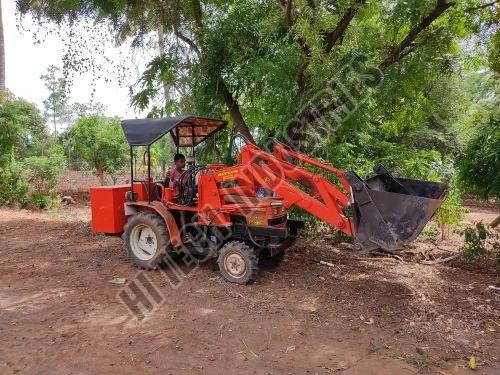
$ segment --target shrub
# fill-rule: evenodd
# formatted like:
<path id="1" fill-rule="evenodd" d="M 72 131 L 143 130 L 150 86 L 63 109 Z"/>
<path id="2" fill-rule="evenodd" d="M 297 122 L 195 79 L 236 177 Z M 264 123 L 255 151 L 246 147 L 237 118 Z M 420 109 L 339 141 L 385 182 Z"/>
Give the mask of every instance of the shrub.
<path id="1" fill-rule="evenodd" d="M 436 212 L 433 219 L 438 225 L 441 231 L 441 238 L 442 240 L 446 239 L 448 231 L 452 228 L 457 228 L 463 215 L 467 211 L 461 204 L 461 194 L 459 190 L 453 187 L 449 192 L 447 197 L 440 208 Z"/>
<path id="2" fill-rule="evenodd" d="M 66 159 L 64 153 L 64 151 L 61 146 L 56 145 L 51 148 L 48 153 L 48 156 L 32 156 L 27 158 L 22 162 L 23 170 L 23 178 L 40 196 L 44 196 L 52 194 L 57 184 L 61 170 L 63 170 L 66 166 Z M 35 200 L 39 201 L 38 196 L 35 196 Z"/>
<path id="3" fill-rule="evenodd" d="M 458 163 L 459 169 L 459 183 L 468 191 L 482 198 L 500 197 L 500 152 L 500 120 L 498 115 L 492 117 L 489 122 L 480 126 L 477 130 L 475 135 L 468 144 L 464 154 L 460 158 Z"/>
<path id="4" fill-rule="evenodd" d="M 492 231 L 488 230 L 482 222 L 478 222 L 473 226 L 467 227 L 462 233 L 464 237 L 464 244 L 461 249 L 465 260 L 470 261 L 492 254 L 494 254 L 496 258 L 496 262 L 500 265 L 500 244 L 498 241 L 498 235 Z"/>
<path id="5" fill-rule="evenodd" d="M 20 172 L 16 165 L 12 165 L 7 169 L 0 169 L 0 206 L 7 205 L 13 205 L 18 202 L 19 202 L 25 198 L 28 191 L 28 185 L 21 180 Z"/>

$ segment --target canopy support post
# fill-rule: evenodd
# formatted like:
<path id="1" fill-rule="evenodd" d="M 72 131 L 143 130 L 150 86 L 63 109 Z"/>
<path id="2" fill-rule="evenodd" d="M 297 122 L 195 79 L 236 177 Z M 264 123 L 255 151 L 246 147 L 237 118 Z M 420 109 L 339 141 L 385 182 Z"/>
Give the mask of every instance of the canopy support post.
<path id="1" fill-rule="evenodd" d="M 193 168 L 196 164 L 195 159 L 195 135 L 194 126 L 195 125 L 191 124 L 191 128 L 192 142 L 192 149 L 193 165 L 192 164 Z"/>
<path id="2" fill-rule="evenodd" d="M 176 126 L 176 134 L 177 138 L 176 149 L 176 154 L 179 154 L 179 147 L 180 143 L 179 134 L 179 127 Z"/>
<path id="3" fill-rule="evenodd" d="M 147 146 L 148 162 L 148 173 L 147 186 L 148 200 L 148 204 L 152 203 L 151 202 L 151 166 L 150 149 L 150 145 Z"/>
<path id="4" fill-rule="evenodd" d="M 131 187 L 131 192 L 129 200 L 131 201 L 135 201 L 134 192 L 134 165 L 133 150 L 133 146 L 130 146 L 130 169 L 131 177 L 130 181 Z"/>

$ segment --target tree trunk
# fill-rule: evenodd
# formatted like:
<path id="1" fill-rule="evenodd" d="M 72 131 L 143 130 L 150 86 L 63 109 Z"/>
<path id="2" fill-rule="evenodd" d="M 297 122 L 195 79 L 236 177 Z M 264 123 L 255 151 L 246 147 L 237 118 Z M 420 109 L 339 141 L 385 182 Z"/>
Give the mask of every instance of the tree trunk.
<path id="1" fill-rule="evenodd" d="M 242 115 L 237 102 L 227 87 L 223 79 L 219 75 L 218 80 L 218 87 L 225 103 L 229 111 L 229 113 L 234 124 L 234 132 L 237 133 L 239 132 L 251 142 L 255 143 L 254 139 Z M 196 23 L 195 34 L 199 47 L 198 51 L 203 64 L 203 55 L 205 54 L 204 47 L 202 42 L 204 25 L 203 24 L 203 12 L 200 0 L 191 0 L 194 13 L 195 25 Z"/>
<path id="2" fill-rule="evenodd" d="M 221 77 L 219 84 L 219 88 L 223 97 L 225 103 L 228 109 L 235 128 L 235 133 L 240 133 L 250 141 L 250 142 L 255 143 L 254 139 L 240 111 L 239 106 L 228 89 L 225 83 Z"/>
<path id="3" fill-rule="evenodd" d="M 101 186 L 104 186 L 105 181 L 104 180 L 104 173 L 103 171 L 99 171 L 98 174 L 98 176 L 100 183 Z"/>
<path id="4" fill-rule="evenodd" d="M 4 92 L 6 90 L 6 86 L 5 82 L 6 78 L 5 73 L 5 55 L 4 34 L 3 26 L 2 13 L 2 4 L 1 0 L 0 1 L 0 92 Z"/>
<path id="5" fill-rule="evenodd" d="M 56 115 L 56 109 L 55 98 L 53 95 L 53 118 L 54 132 L 54 136 L 57 136 L 57 132 Z"/>
<path id="6" fill-rule="evenodd" d="M 164 35 L 163 20 L 161 16 L 160 18 L 157 29 L 158 43 L 159 57 L 164 60 L 166 53 L 165 55 L 164 40 L 165 42 Z M 170 101 L 170 87 L 164 82 L 162 82 L 163 92 L 165 103 L 165 111 Z M 176 147 L 172 136 L 169 137 L 170 153 L 173 161 L 174 156 L 176 152 Z M 162 175 L 165 175 L 166 164 L 164 160 L 161 163 Z"/>

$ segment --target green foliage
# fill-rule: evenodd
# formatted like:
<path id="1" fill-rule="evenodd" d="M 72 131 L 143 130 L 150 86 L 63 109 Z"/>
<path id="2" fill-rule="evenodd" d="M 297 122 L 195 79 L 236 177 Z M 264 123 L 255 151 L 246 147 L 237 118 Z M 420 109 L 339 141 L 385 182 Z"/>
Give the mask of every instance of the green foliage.
<path id="1" fill-rule="evenodd" d="M 17 159 L 46 150 L 46 146 L 43 141 L 47 136 L 47 131 L 45 127 L 44 121 L 36 107 L 23 99 L 16 98 L 9 94 L 2 93 L 0 96 L 0 168 L 6 168 Z"/>
<path id="2" fill-rule="evenodd" d="M 31 156 L 24 159 L 21 163 L 23 172 L 22 171 L 23 180 L 27 182 L 31 188 L 35 190 L 39 196 L 46 196 L 52 193 L 56 187 L 61 172 L 66 166 L 66 159 L 64 151 L 61 146 L 56 145 L 51 148 L 46 156 Z"/>
<path id="3" fill-rule="evenodd" d="M 19 203 L 22 208 L 34 208 L 45 209 L 49 207 L 52 201 L 51 196 L 47 195 L 43 195 L 37 191 L 33 191 L 19 200 Z"/>
<path id="4" fill-rule="evenodd" d="M 28 192 L 28 185 L 21 180 L 21 174 L 19 169 L 16 165 L 12 165 L 5 169 L 0 169 L 0 206 L 11 206 L 23 200 Z"/>
<path id="5" fill-rule="evenodd" d="M 459 182 L 466 190 L 482 198 L 496 197 L 500 198 L 500 119 L 497 108 L 496 114 L 492 114 L 489 121 L 479 126 L 474 136 L 469 142 L 465 151 L 458 161 L 459 169 Z"/>
<path id="6" fill-rule="evenodd" d="M 442 239 L 445 239 L 450 228 L 457 228 L 463 215 L 467 211 L 461 204 L 461 194 L 459 190 L 453 187 L 449 192 L 447 197 L 440 208 L 438 209 L 432 219 L 439 225 L 441 232 Z"/>
<path id="7" fill-rule="evenodd" d="M 124 168 L 127 148 L 123 132 L 117 119 L 112 119 L 96 116 L 80 118 L 70 129 L 71 137 L 71 143 L 75 152 L 77 152 L 100 179 L 101 184 L 104 184 L 104 173 L 113 173 L 119 169 Z"/>
<path id="8" fill-rule="evenodd" d="M 439 234 L 439 232 L 437 228 L 433 227 L 426 227 L 421 233 L 422 236 L 430 238 L 436 238 Z"/>
<path id="9" fill-rule="evenodd" d="M 481 221 L 472 226 L 467 227 L 462 233 L 464 237 L 464 244 L 461 249 L 464 257 L 467 261 L 472 261 L 492 254 L 496 257 L 496 261 L 500 266 L 500 243 L 498 234 L 493 231 L 487 229 Z"/>
<path id="10" fill-rule="evenodd" d="M 66 80 L 62 75 L 60 69 L 54 65 L 50 65 L 46 73 L 40 77 L 44 83 L 50 95 L 43 101 L 45 112 L 44 114 L 47 120 L 51 122 L 54 130 L 54 134 L 57 135 L 57 125 L 67 123 L 68 119 L 70 115 L 68 103 L 67 86 Z"/>

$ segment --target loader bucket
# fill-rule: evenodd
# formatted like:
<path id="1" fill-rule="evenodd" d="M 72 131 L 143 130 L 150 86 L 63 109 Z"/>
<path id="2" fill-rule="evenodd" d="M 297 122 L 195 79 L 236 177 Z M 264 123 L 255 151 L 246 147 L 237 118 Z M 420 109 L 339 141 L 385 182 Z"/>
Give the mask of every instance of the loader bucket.
<path id="1" fill-rule="evenodd" d="M 445 199 L 448 188 L 448 184 L 427 181 L 397 178 L 392 176 L 381 164 L 373 169 L 377 175 L 364 181 L 353 172 L 346 172 L 346 179 L 351 187 L 352 196 L 353 218 L 355 233 L 355 243 L 358 248 L 365 250 L 383 249 L 393 251 L 414 240 L 419 234 Z"/>

